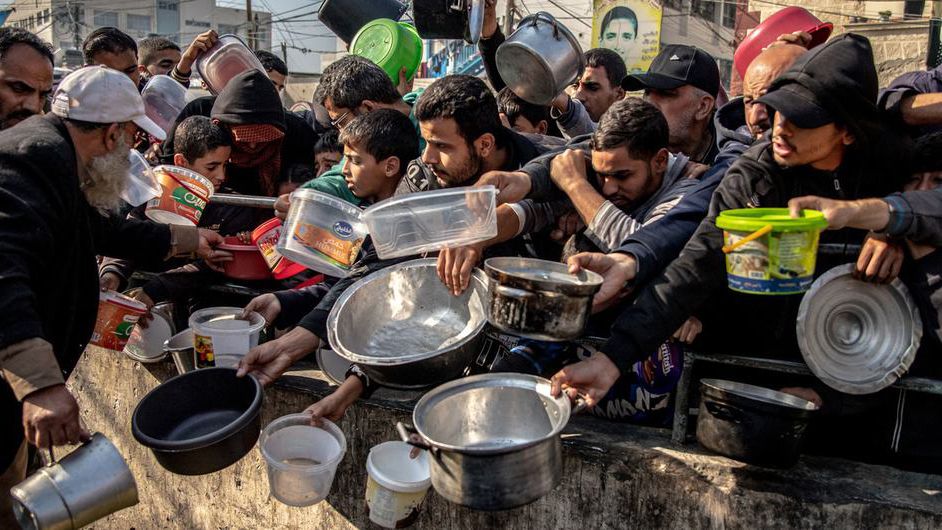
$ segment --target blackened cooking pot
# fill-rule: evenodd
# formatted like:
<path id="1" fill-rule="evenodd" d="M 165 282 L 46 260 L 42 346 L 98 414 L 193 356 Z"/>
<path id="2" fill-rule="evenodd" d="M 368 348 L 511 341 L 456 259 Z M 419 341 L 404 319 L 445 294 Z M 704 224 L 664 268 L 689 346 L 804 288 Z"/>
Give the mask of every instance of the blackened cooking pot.
<path id="1" fill-rule="evenodd" d="M 701 397 L 696 434 L 698 442 L 706 448 L 720 454 L 743 462 L 769 467 L 790 467 L 797 462 L 808 423 L 818 409 L 817 405 L 799 397 L 765 388 L 737 382 L 705 378 L 701 383 Z"/>
<path id="2" fill-rule="evenodd" d="M 262 385 L 253 377 L 237 378 L 235 368 L 207 368 L 189 372 L 170 379 L 151 391 L 139 402 L 132 416 L 132 433 L 137 441 L 152 450 L 158 462 L 167 470 L 182 475 L 202 475 L 220 470 L 239 460 L 254 447 L 260 432 L 260 412 L 263 395 Z"/>

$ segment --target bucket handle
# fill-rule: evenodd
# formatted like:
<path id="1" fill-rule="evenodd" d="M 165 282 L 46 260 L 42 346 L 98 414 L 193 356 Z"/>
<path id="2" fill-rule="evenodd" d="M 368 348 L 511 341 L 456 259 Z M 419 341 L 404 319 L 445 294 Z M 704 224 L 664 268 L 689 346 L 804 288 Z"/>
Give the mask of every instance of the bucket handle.
<path id="1" fill-rule="evenodd" d="M 536 13 L 531 22 L 531 26 L 537 26 L 538 21 L 542 18 L 544 22 L 549 22 L 553 28 L 553 35 L 555 39 L 559 40 L 559 32 L 558 23 L 556 19 L 549 12 L 541 11 Z"/>
<path id="2" fill-rule="evenodd" d="M 729 254 L 748 243 L 765 235 L 772 231 L 773 228 L 771 224 L 767 224 L 754 232 L 736 242 L 722 247 L 723 254 Z"/>

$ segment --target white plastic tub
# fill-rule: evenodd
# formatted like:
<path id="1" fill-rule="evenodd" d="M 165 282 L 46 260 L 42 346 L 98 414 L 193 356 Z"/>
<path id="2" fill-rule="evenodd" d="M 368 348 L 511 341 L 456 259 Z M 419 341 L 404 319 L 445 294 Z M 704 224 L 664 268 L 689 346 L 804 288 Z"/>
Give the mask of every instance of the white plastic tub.
<path id="1" fill-rule="evenodd" d="M 206 84 L 210 92 L 214 94 L 219 94 L 232 78 L 250 69 L 254 68 L 264 73 L 265 69 L 252 51 L 235 35 L 228 34 L 220 36 L 216 44 L 198 57 L 195 63 L 195 67 L 200 77 Z"/>
<path id="2" fill-rule="evenodd" d="M 241 319 L 242 308 L 233 307 L 213 307 L 194 312 L 189 319 L 189 325 L 193 332 L 193 341 L 197 368 L 212 366 L 221 366 L 234 367 L 248 351 L 258 345 L 261 330 L 265 325 L 265 319 L 256 312 L 252 312 L 247 320 Z"/>
<path id="3" fill-rule="evenodd" d="M 408 457 L 412 447 L 404 442 L 390 441 L 378 445 L 371 448 L 367 461 L 368 482 L 366 492 L 366 501 L 370 520 L 380 526 L 387 528 L 402 528 L 413 523 L 420 513 L 421 506 L 431 485 L 430 470 L 427 452 L 423 450 L 415 460 Z"/>
<path id="4" fill-rule="evenodd" d="M 310 426 L 310 415 L 303 413 L 284 416 L 273 421 L 264 429 L 259 440 L 260 451 L 267 464 L 271 495 L 280 502 L 292 506 L 310 506 L 326 498 L 330 491 L 336 470 L 346 451 L 346 438 L 338 426 L 327 420 L 322 420 L 322 427 Z"/>
<path id="5" fill-rule="evenodd" d="M 141 94 L 145 107 L 145 113 L 162 129 L 168 133 L 186 104 L 187 89 L 168 75 L 154 75 L 146 84 Z"/>
<path id="6" fill-rule="evenodd" d="M 466 187 L 420 192 L 392 198 L 380 202 L 364 210 L 361 217 L 366 224 L 378 255 L 382 259 L 386 259 L 419 254 L 448 247 L 456 247 L 487 240 L 497 236 L 496 205 L 496 189 L 492 186 Z"/>
<path id="7" fill-rule="evenodd" d="M 348 202 L 311 189 L 299 189 L 291 194 L 290 207 L 276 250 L 283 256 L 295 262 L 322 273 L 337 277 L 347 277 L 356 259 L 367 233 L 366 225 L 360 220 L 360 210 Z"/>

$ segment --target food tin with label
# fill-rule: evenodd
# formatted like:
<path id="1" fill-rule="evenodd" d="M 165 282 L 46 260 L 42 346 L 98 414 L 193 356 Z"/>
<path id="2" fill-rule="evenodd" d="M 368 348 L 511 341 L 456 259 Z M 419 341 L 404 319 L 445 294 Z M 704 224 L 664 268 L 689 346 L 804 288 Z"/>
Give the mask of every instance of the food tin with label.
<path id="1" fill-rule="evenodd" d="M 282 256 L 322 273 L 337 277 L 346 277 L 356 260 L 363 242 L 368 233 L 366 225 L 360 220 L 360 210 L 355 206 L 342 200 L 311 189 L 299 189 L 291 194 L 290 206 L 285 225 L 276 248 Z"/>
<path id="2" fill-rule="evenodd" d="M 181 167 L 164 165 L 156 167 L 153 171 L 162 189 L 161 195 L 147 202 L 145 214 L 149 219 L 159 223 L 193 226 L 198 225 L 206 206 L 213 194 L 214 188 L 209 180 L 197 173 Z"/>
<path id="3" fill-rule="evenodd" d="M 90 343 L 105 348 L 120 351 L 125 347 L 134 327 L 138 321 L 147 311 L 147 305 L 114 291 L 103 291 L 100 295 L 96 325 Z"/>
<path id="4" fill-rule="evenodd" d="M 252 233 L 252 241 L 258 248 L 272 272 L 273 277 L 279 280 L 291 277 L 304 271 L 305 267 L 286 258 L 280 254 L 276 248 L 281 235 L 283 226 L 280 219 L 274 218 L 259 225 Z"/>

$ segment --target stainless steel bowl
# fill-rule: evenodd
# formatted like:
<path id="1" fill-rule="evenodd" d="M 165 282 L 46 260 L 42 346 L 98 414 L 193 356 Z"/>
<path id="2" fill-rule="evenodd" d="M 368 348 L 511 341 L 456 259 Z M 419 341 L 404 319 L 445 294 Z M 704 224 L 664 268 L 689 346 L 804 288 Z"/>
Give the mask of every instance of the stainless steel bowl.
<path id="1" fill-rule="evenodd" d="M 481 332 L 486 323 L 487 280 L 479 269 L 474 271 L 469 289 L 459 296 L 452 295 L 436 275 L 436 259 L 420 259 L 397 264 L 373 273 L 360 280 L 344 292 L 333 307 L 328 319 L 328 338 L 333 350 L 344 359 L 357 364 L 374 380 L 383 385 L 398 388 L 422 388 L 459 377 L 477 353 Z"/>

